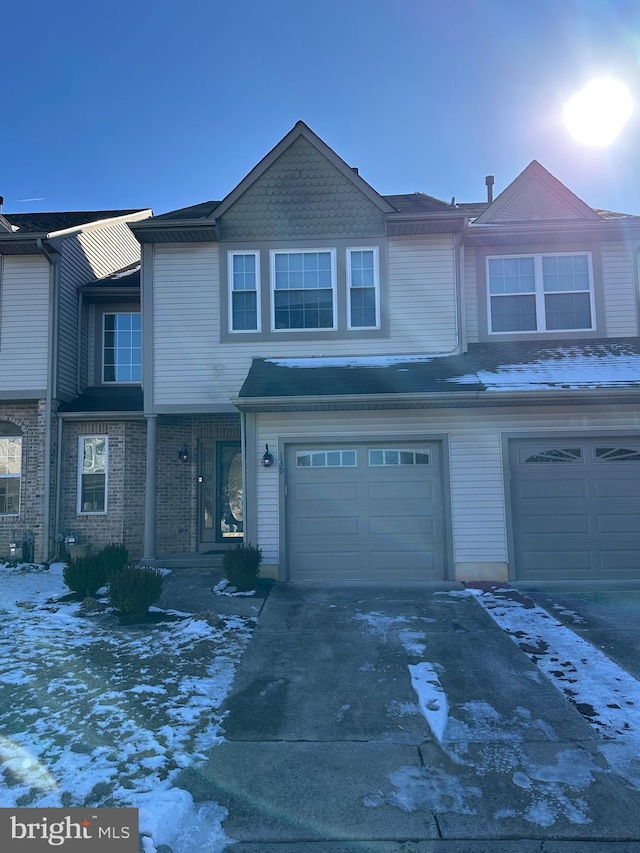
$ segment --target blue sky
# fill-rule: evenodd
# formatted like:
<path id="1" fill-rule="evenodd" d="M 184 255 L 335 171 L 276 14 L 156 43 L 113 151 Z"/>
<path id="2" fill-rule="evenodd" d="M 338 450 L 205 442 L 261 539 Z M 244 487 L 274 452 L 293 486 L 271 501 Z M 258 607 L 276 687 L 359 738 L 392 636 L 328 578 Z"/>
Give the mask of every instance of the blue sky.
<path id="1" fill-rule="evenodd" d="M 562 104 L 593 76 L 614 76 L 626 82 L 640 105 L 640 3 L 636 0 L 439 0 L 165 0 L 35 0 L 28 4 L 4 3 L 2 13 L 3 118 L 0 127 L 0 192 L 5 198 L 5 212 L 76 209 L 152 207 L 156 213 L 226 195 L 300 118 L 382 194 L 421 191 L 447 200 L 478 201 L 485 197 L 484 175 L 495 174 L 498 193 L 535 157 L 590 205 L 640 214 L 640 118 L 637 111 L 619 139 L 608 149 L 589 149 L 574 141 L 562 125 Z"/>

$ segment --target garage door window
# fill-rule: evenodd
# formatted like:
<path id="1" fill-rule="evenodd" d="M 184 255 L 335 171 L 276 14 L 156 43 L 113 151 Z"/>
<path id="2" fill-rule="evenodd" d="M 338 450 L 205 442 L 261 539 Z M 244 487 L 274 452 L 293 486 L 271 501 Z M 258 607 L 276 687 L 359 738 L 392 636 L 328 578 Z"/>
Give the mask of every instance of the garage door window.
<path id="1" fill-rule="evenodd" d="M 424 450 L 384 449 L 371 449 L 369 452 L 369 465 L 372 467 L 384 466 L 413 465 L 430 465 L 430 460 L 429 453 Z"/>
<path id="2" fill-rule="evenodd" d="M 640 450 L 621 447 L 596 447 L 595 452 L 596 461 L 604 462 L 617 461 L 640 461 Z"/>
<path id="3" fill-rule="evenodd" d="M 549 448 L 529 456 L 523 460 L 526 464 L 549 463 L 569 463 L 582 461 L 582 448 Z"/>
<path id="4" fill-rule="evenodd" d="M 324 468 L 327 467 L 356 467 L 356 453 L 355 449 L 347 449 L 343 450 L 320 450 L 296 451 L 296 467 L 302 467 Z"/>

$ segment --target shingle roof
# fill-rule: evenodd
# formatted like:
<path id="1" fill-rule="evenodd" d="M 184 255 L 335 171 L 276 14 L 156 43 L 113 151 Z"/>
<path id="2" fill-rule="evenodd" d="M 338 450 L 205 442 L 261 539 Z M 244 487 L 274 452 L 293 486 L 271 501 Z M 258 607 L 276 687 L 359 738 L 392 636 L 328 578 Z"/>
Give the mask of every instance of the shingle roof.
<path id="1" fill-rule="evenodd" d="M 142 413 L 143 409 L 143 393 L 140 386 L 108 386 L 87 388 L 83 393 L 70 402 L 61 405 L 59 411 L 63 413 L 85 413 L 92 414 L 102 412 L 119 412 Z"/>
<path id="2" fill-rule="evenodd" d="M 136 209 L 54 212 L 32 213 L 3 213 L 4 217 L 14 226 L 19 227 L 15 234 L 34 233 L 50 233 L 91 223 L 102 220 L 129 215 L 140 212 L 147 208 L 138 208 Z"/>
<path id="3" fill-rule="evenodd" d="M 472 344 L 466 354 L 450 356 L 391 356 L 293 359 L 287 358 L 255 359 L 240 392 L 240 398 L 263 397 L 293 397 L 415 394 L 424 393 L 531 391 L 561 389 L 580 390 L 602 388 L 640 388 L 640 338 L 579 340 L 563 344 L 536 342 Z"/>
<path id="4" fill-rule="evenodd" d="M 446 202 L 421 192 L 415 192 L 410 194 L 388 195 L 383 196 L 386 201 L 394 207 L 401 213 L 426 213 L 442 211 L 451 211 L 453 208 Z"/>
<path id="5" fill-rule="evenodd" d="M 215 209 L 220 203 L 220 201 L 206 201 L 201 203 L 179 209 L 162 214 L 153 217 L 153 220 L 178 220 L 201 219 L 207 218 Z"/>

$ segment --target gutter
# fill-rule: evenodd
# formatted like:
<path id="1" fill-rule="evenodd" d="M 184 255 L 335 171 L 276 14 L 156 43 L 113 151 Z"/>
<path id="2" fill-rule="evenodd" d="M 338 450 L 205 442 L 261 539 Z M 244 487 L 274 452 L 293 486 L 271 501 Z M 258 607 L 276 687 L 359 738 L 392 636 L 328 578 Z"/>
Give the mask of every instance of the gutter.
<path id="1" fill-rule="evenodd" d="M 43 238 L 37 237 L 36 243 L 38 250 L 45 258 L 49 265 L 49 307 L 48 330 L 48 363 L 45 414 L 45 460 L 43 510 L 43 562 L 48 562 L 50 554 L 51 471 L 52 455 L 52 430 L 54 387 L 57 375 L 57 305 L 60 256 L 44 244 Z M 55 506 L 55 517 L 59 518 L 59 505 Z M 56 499 L 58 494 L 56 487 Z"/>
<path id="2" fill-rule="evenodd" d="M 261 397 L 238 397 L 230 400 L 239 411 L 304 411 L 310 408 L 332 410 L 348 407 L 367 408 L 469 408 L 478 407 L 566 405 L 598 405 L 610 402 L 640 405 L 640 388 L 612 388 L 591 389 L 545 389 L 525 391 L 489 391 L 485 390 L 450 392 L 412 393 L 390 395 L 386 394 L 369 394 Z"/>

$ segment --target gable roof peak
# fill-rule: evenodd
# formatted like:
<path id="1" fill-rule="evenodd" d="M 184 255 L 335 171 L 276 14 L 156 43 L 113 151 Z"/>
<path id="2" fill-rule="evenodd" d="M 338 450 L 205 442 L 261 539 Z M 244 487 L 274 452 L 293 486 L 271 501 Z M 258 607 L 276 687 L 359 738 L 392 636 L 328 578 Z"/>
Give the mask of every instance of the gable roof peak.
<path id="1" fill-rule="evenodd" d="M 245 177 L 220 203 L 211 216 L 218 219 L 274 164 L 276 160 L 302 136 L 311 145 L 335 167 L 384 213 L 395 213 L 393 206 L 361 177 L 356 169 L 350 166 L 338 155 L 302 120 L 298 120 L 291 130 L 273 147 Z"/>
<path id="2" fill-rule="evenodd" d="M 512 221 L 549 220 L 597 220 L 601 219 L 600 215 L 574 193 L 538 161 L 534 159 L 526 167 L 486 208 L 475 220 L 476 224 L 506 223 Z"/>

